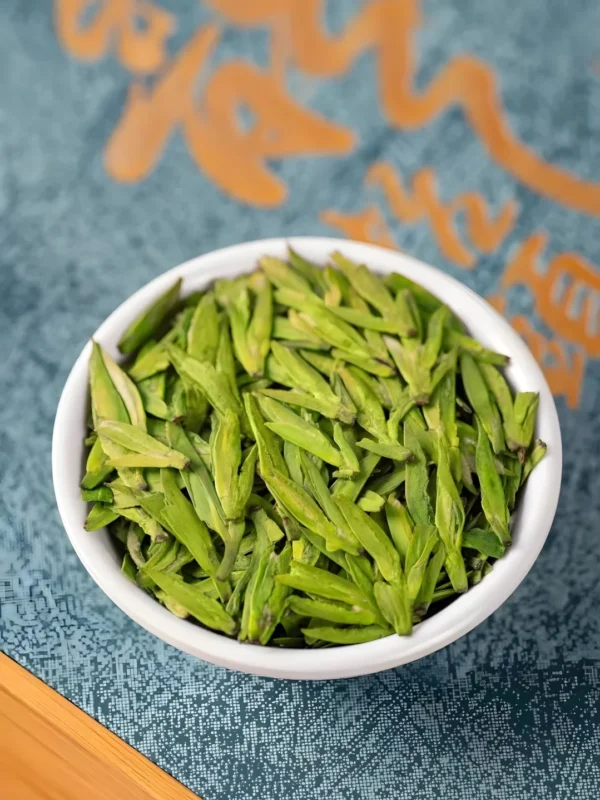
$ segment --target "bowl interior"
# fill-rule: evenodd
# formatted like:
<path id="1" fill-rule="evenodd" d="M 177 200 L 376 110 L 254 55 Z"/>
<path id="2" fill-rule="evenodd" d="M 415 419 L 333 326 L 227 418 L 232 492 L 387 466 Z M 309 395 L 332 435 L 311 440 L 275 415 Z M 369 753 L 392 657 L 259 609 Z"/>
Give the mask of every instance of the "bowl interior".
<path id="1" fill-rule="evenodd" d="M 416 626 L 410 638 L 392 636 L 370 643 L 343 647 L 314 651 L 288 651 L 240 643 L 177 618 L 121 574 L 119 558 L 106 530 L 88 533 L 83 526 L 88 511 L 79 494 L 88 406 L 88 362 L 91 344 L 86 345 L 69 375 L 57 411 L 53 440 L 53 477 L 59 512 L 70 539 L 83 565 L 105 593 L 130 617 L 160 638 L 185 651 L 222 666 L 271 677 L 324 679 L 365 674 L 412 661 L 432 652 L 465 634 L 500 606 L 524 578 L 540 552 L 551 525 L 558 500 L 562 464 L 560 430 L 554 401 L 542 372 L 529 350 L 508 323 L 479 296 L 447 275 L 408 256 L 371 245 L 326 238 L 302 237 L 257 241 L 220 250 L 192 260 L 156 278 L 123 303 L 100 327 L 93 337 L 118 359 L 117 340 L 130 322 L 178 277 L 183 277 L 183 294 L 201 289 L 218 277 L 229 277 L 252 270 L 261 254 L 285 257 L 288 242 L 304 256 L 322 265 L 335 249 L 381 273 L 397 271 L 418 282 L 445 301 L 466 324 L 469 332 L 486 346 L 511 357 L 506 374 L 514 390 L 538 391 L 540 398 L 536 436 L 548 443 L 548 454 L 532 474 L 522 494 L 513 529 L 514 544 L 484 580 L 435 615 Z"/>

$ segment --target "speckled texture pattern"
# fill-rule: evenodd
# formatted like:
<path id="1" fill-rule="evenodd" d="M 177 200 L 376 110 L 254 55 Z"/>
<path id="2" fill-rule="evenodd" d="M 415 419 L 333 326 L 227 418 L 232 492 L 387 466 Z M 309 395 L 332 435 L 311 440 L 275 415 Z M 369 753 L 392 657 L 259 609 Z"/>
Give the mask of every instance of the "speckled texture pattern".
<path id="1" fill-rule="evenodd" d="M 0 5 L 0 512 L 0 643 L 4 651 L 207 800 L 388 800 L 567 800 L 593 800 L 600 796 L 600 481 L 600 365 L 589 359 L 578 410 L 558 398 L 565 453 L 564 483 L 557 518 L 544 551 L 523 585 L 494 616 L 457 643 L 417 663 L 372 677 L 323 684 L 283 683 L 230 673 L 183 655 L 144 632 L 112 605 L 87 575 L 68 543 L 54 504 L 50 464 L 52 422 L 61 389 L 78 352 L 101 321 L 128 295 L 157 274 L 199 253 L 247 239 L 296 233 L 332 234 L 332 229 L 319 221 L 319 210 L 333 208 L 349 213 L 361 208 L 365 168 L 376 159 L 388 159 L 407 176 L 423 165 L 434 166 L 444 197 L 468 189 L 483 192 L 495 209 L 509 196 L 519 201 L 519 221 L 494 254 L 480 257 L 474 270 L 464 272 L 442 257 L 427 225 L 388 222 L 400 247 L 453 273 L 482 295 L 495 293 L 507 255 L 529 233 L 541 227 L 551 233 L 552 251 L 575 250 L 591 262 L 600 263 L 599 219 L 559 205 L 523 187 L 489 158 L 458 110 L 450 110 L 414 133 L 392 131 L 380 114 L 373 85 L 374 58 L 366 53 L 338 80 L 309 80 L 292 73 L 289 87 L 305 104 L 354 129 L 361 139 L 350 156 L 286 158 L 270 166 L 290 187 L 286 204 L 271 210 L 252 209 L 223 194 L 192 162 L 180 133 L 173 133 L 153 172 L 136 184 L 119 184 L 107 177 L 101 152 L 120 115 L 130 77 L 113 56 L 92 64 L 73 59 L 58 44 L 48 0 L 4 0 Z M 513 127 L 538 153 L 589 180 L 600 179 L 600 6 L 591 0 L 524 0 L 516 4 L 426 0 L 418 45 L 421 63 L 417 84 L 425 83 L 452 55 L 466 50 L 488 61 L 500 76 L 502 96 Z M 219 46 L 219 59 L 236 55 L 261 60 L 266 44 L 265 32 L 228 29 Z M 179 20 L 175 49 L 210 15 L 199 3 L 162 2 Z M 509 291 L 509 313 L 527 315 L 540 328 L 534 297 L 522 286 Z M 329 3 L 329 23 L 338 30 L 362 3 Z"/>

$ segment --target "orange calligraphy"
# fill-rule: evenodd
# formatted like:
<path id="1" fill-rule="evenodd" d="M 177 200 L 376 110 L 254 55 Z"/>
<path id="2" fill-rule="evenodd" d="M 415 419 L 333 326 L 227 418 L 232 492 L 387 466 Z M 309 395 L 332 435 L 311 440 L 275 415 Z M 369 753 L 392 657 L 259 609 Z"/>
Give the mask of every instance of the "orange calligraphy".
<path id="1" fill-rule="evenodd" d="M 586 359 L 585 354 L 579 349 L 574 349 L 570 357 L 565 344 L 555 339 L 548 339 L 534 329 L 528 318 L 518 314 L 510 320 L 511 324 L 525 341 L 536 359 L 541 366 L 553 394 L 565 396 L 568 406 L 573 409 L 578 408 L 585 375 Z"/>
<path id="2" fill-rule="evenodd" d="M 172 15 L 147 0 L 101 0 L 100 4 L 89 0 L 55 0 L 55 20 L 59 41 L 73 56 L 86 60 L 97 60 L 106 54 L 113 43 L 120 61 L 130 71 L 136 73 L 152 73 L 164 63 L 166 56 L 165 42 L 175 29 L 175 23 Z M 94 12 L 89 22 L 84 22 L 85 16 Z"/>
<path id="3" fill-rule="evenodd" d="M 353 214 L 346 214 L 333 210 L 326 210 L 320 213 L 319 217 L 322 222 L 336 228 L 347 238 L 379 245 L 393 249 L 398 249 L 384 218 L 379 208 L 375 206 L 369 206 L 364 211 Z"/>
<path id="4" fill-rule="evenodd" d="M 194 161 L 221 189 L 237 199 L 255 206 L 272 207 L 284 202 L 288 187 L 267 167 L 266 160 L 313 153 L 339 155 L 349 152 L 354 144 L 353 135 L 343 127 L 330 122 L 298 104 L 287 94 L 275 76 L 246 61 L 228 61 L 205 78 L 200 100 L 194 97 L 201 69 L 206 69 L 209 57 L 218 40 L 220 30 L 212 24 L 199 29 L 174 60 L 157 78 L 151 90 L 135 82 L 131 87 L 123 114 L 107 145 L 105 156 L 106 169 L 113 178 L 120 181 L 137 181 L 147 176 L 157 162 L 171 133 L 179 126 Z M 241 107 L 252 112 L 253 122 L 247 131 L 238 124 L 237 113 Z"/>
<path id="5" fill-rule="evenodd" d="M 382 108 L 388 120 L 400 130 L 417 130 L 454 106 L 460 107 L 472 129 L 492 158 L 511 175 L 530 189 L 559 203 L 593 215 L 600 215 L 600 183 L 581 179 L 566 170 L 547 162 L 519 140 L 511 128 L 502 101 L 495 72 L 485 61 L 467 54 L 457 56 L 444 66 L 421 92 L 414 88 L 417 63 L 415 39 L 422 22 L 419 0 L 375 0 L 366 4 L 339 35 L 329 36 L 321 27 L 323 0 L 212 0 L 207 0 L 209 6 L 238 25 L 270 25 L 274 37 L 285 35 L 290 58 L 298 68 L 309 74 L 322 77 L 338 76 L 346 72 L 359 54 L 373 47 L 377 53 Z"/>
<path id="6" fill-rule="evenodd" d="M 573 348 L 570 354 L 565 344 L 559 340 L 547 338 L 534 328 L 528 318 L 522 315 L 516 315 L 510 319 L 510 323 L 525 341 L 536 359 L 541 366 L 553 394 L 557 396 L 565 396 L 567 405 L 574 409 L 578 407 L 585 375 L 586 359 L 585 355 L 580 348 Z M 504 314 L 506 309 L 506 302 L 502 294 L 486 298 L 499 312 Z"/>
<path id="7" fill-rule="evenodd" d="M 539 263 L 548 241 L 547 233 L 536 232 L 526 239 L 507 265 L 502 278 L 502 288 L 506 289 L 515 284 L 524 284 L 530 289 L 535 298 L 536 309 L 542 320 L 561 337 L 584 348 L 588 355 L 595 358 L 600 357 L 600 271 L 576 253 L 566 252 L 552 257 L 544 269 Z"/>
<path id="8" fill-rule="evenodd" d="M 493 252 L 501 243 L 513 227 L 518 209 L 515 201 L 507 201 L 495 219 L 491 219 L 485 198 L 475 192 L 463 192 L 445 205 L 439 198 L 435 173 L 432 168 L 424 168 L 415 173 L 412 179 L 412 191 L 406 191 L 392 164 L 381 162 L 373 165 L 367 173 L 367 184 L 381 187 L 393 213 L 398 220 L 411 225 L 427 218 L 430 222 L 434 238 L 444 256 L 455 264 L 468 269 L 474 268 L 476 261 L 475 256 L 460 240 L 455 223 L 456 215 L 464 211 L 468 237 L 478 249 L 486 253 Z"/>
<path id="9" fill-rule="evenodd" d="M 384 162 L 378 162 L 368 169 L 365 184 L 381 189 L 395 218 L 399 221 L 408 224 L 414 224 L 425 219 L 429 221 L 434 238 L 441 252 L 447 259 L 461 267 L 471 269 L 476 265 L 476 255 L 461 241 L 456 225 L 457 214 L 464 213 L 467 237 L 475 248 L 486 253 L 494 252 L 513 228 L 518 209 L 516 202 L 510 200 L 504 204 L 496 217 L 492 218 L 485 197 L 475 192 L 463 192 L 444 204 L 440 199 L 435 172 L 430 168 L 421 169 L 414 174 L 410 191 L 405 189 L 399 176 L 391 164 Z M 363 211 L 353 214 L 343 214 L 331 209 L 321 213 L 320 220 L 337 228 L 350 238 L 363 240 L 395 248 L 393 237 L 387 227 L 381 210 L 375 205 L 370 205 Z"/>

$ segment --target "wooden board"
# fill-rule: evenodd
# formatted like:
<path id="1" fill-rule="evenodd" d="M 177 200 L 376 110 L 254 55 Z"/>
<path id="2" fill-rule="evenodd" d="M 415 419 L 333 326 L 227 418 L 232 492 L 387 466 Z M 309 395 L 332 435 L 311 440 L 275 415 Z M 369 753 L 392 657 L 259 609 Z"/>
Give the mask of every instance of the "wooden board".
<path id="1" fill-rule="evenodd" d="M 124 742 L 6 656 L 0 654 L 0 795 L 3 800 L 199 800 L 196 796 Z"/>

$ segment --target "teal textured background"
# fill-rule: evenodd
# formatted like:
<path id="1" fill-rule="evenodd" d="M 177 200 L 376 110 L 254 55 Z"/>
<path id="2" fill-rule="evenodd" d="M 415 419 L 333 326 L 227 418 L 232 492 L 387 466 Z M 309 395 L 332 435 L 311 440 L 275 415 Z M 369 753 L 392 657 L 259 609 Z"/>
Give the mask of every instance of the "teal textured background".
<path id="1" fill-rule="evenodd" d="M 207 800 L 392 800 L 559 800 L 593 800 L 600 796 L 600 415 L 600 365 L 590 359 L 578 410 L 572 410 L 558 397 L 565 453 L 564 483 L 556 521 L 541 557 L 522 586 L 496 614 L 463 639 L 418 663 L 367 678 L 318 684 L 277 682 L 230 673 L 185 656 L 144 632 L 113 606 L 87 575 L 68 543 L 54 504 L 50 462 L 52 423 L 59 395 L 72 363 L 94 329 L 122 300 L 154 276 L 195 255 L 238 241 L 279 235 L 334 232 L 318 218 L 326 207 L 352 213 L 363 207 L 364 169 L 375 160 L 388 159 L 406 176 L 425 165 L 435 167 L 444 196 L 467 190 L 481 191 L 495 209 L 511 196 L 519 202 L 519 221 L 495 254 L 479 258 L 475 269 L 466 273 L 443 259 L 426 223 L 409 226 L 387 219 L 401 248 L 454 274 L 482 295 L 495 293 L 507 255 L 530 231 L 549 230 L 553 251 L 573 250 L 600 264 L 599 221 L 530 192 L 489 159 L 459 110 L 449 110 L 424 128 L 408 133 L 391 130 L 381 115 L 376 94 L 374 56 L 363 54 L 342 78 L 316 82 L 291 73 L 289 87 L 308 106 L 354 129 L 360 141 L 350 156 L 288 158 L 270 164 L 290 187 L 286 205 L 270 210 L 255 210 L 224 195 L 193 163 L 180 134 L 175 131 L 151 175 L 137 184 L 115 184 L 104 171 L 101 152 L 121 113 L 130 76 L 113 56 L 92 64 L 72 60 L 56 40 L 51 3 L 40 0 L 2 0 L 0 11 L 0 644 L 4 651 Z M 453 54 L 467 51 L 486 59 L 499 76 L 502 98 L 513 128 L 540 154 L 578 175 L 600 180 L 600 5 L 590 0 L 522 0 L 521 4 L 427 0 L 418 43 L 421 67 L 416 84 L 425 84 Z M 223 61 L 236 55 L 263 61 L 268 43 L 264 32 L 225 29 L 218 52 Z M 170 45 L 175 50 L 210 16 L 200 3 L 162 2 L 176 15 L 180 26 Z M 539 327 L 533 295 L 519 286 L 509 293 L 509 314 L 526 314 Z M 338 30 L 362 3 L 329 2 L 327 24 Z"/>

